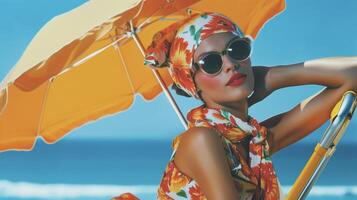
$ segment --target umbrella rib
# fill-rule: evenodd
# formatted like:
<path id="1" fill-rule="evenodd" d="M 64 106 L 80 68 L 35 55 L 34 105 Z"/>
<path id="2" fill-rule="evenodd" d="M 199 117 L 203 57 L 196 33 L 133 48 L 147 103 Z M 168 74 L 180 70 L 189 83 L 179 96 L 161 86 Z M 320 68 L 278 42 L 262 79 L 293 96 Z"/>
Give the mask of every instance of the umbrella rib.
<path id="1" fill-rule="evenodd" d="M 112 46 L 114 46 L 120 41 L 128 37 L 125 35 L 123 35 L 123 36 L 115 40 L 111 43 L 101 48 L 90 54 L 84 58 L 72 64 L 71 67 L 75 67 L 82 64 L 91 58 L 95 56 Z"/>
<path id="2" fill-rule="evenodd" d="M 163 10 L 165 3 L 164 5 L 160 7 L 150 16 L 145 19 L 142 23 L 137 26 L 138 31 L 139 30 L 141 29 L 146 25 L 147 25 L 151 23 L 153 23 L 161 19 L 165 19 L 163 17 L 159 17 L 153 20 L 150 19 L 154 17 L 153 16 L 157 14 L 159 11 Z M 134 18 L 137 17 L 136 15 Z"/>
<path id="3" fill-rule="evenodd" d="M 130 77 L 126 63 L 122 54 L 119 46 L 118 43 L 116 43 L 113 45 L 115 50 L 119 55 L 121 59 L 121 61 L 123 65 L 124 69 L 126 73 L 127 78 L 130 85 L 130 87 L 132 91 L 133 96 L 135 96 L 135 91 L 134 87 L 132 83 L 132 81 Z"/>
<path id="4" fill-rule="evenodd" d="M 46 107 L 45 106 L 47 101 L 48 95 L 50 88 L 50 86 L 54 79 L 51 78 L 48 83 L 48 85 L 46 89 L 45 94 L 43 98 L 42 104 L 40 112 L 40 117 L 37 129 L 37 135 L 35 136 L 40 136 L 40 129 L 44 118 L 43 114 L 44 116 L 44 111 Z"/>
<path id="5" fill-rule="evenodd" d="M 121 41 L 122 40 L 127 38 L 128 37 L 127 35 L 123 35 L 123 36 L 115 40 L 111 43 L 93 52 L 85 57 L 70 65 L 64 68 L 66 69 L 62 71 L 53 77 L 51 78 L 54 78 L 61 75 L 66 72 L 72 68 L 76 67 L 84 63 L 92 58 L 97 55 L 101 53 L 110 47 L 115 45 L 116 43 Z"/>
<path id="6" fill-rule="evenodd" d="M 142 23 L 137 26 L 137 27 L 139 30 L 145 26 L 146 25 L 154 22 L 159 20 L 161 20 L 159 19 L 163 17 L 158 17 L 157 19 L 151 20 L 151 18 L 154 18 L 152 17 L 164 7 L 159 8 L 157 11 L 156 11 L 150 16 L 143 21 Z"/>
<path id="7" fill-rule="evenodd" d="M 133 18 L 139 17 L 138 16 L 141 12 L 143 8 L 145 0 L 140 2 L 142 3 L 141 4 L 139 9 L 135 16 Z"/>
<path id="8" fill-rule="evenodd" d="M 152 71 L 162 89 L 167 98 L 178 116 L 182 124 L 187 131 L 188 128 L 188 124 L 184 116 L 173 97 L 166 86 L 161 76 L 157 70 L 156 69 L 152 69 Z M 135 29 L 131 20 L 129 22 L 132 33 L 131 35 L 134 40 L 136 44 L 143 56 L 145 56 L 145 51 L 143 46 L 141 42 L 137 36 L 135 32 Z"/>
<path id="9" fill-rule="evenodd" d="M 177 21 L 180 19 L 176 18 L 172 18 L 158 17 L 157 18 L 150 21 L 150 19 L 160 11 L 163 9 L 164 9 L 164 5 L 163 5 L 150 16 L 144 20 L 141 24 L 138 25 L 137 28 L 139 30 L 146 26 L 147 25 L 151 23 L 153 23 L 157 21 L 166 19 L 167 20 Z M 190 8 L 188 9 L 187 10 L 187 14 L 190 15 L 193 13 L 191 12 L 198 13 L 202 13 L 202 11 L 195 9 Z"/>
<path id="10" fill-rule="evenodd" d="M 70 69 L 77 66 L 82 64 L 93 57 L 99 54 L 105 50 L 119 42 L 124 39 L 129 38 L 129 36 L 125 34 L 111 43 L 97 50 L 83 58 L 76 62 L 68 66 L 64 67 L 64 70 L 57 74 L 52 77 L 53 78 L 54 78 L 61 75 L 66 72 Z M 13 68 L 6 76 L 2 82 L 0 84 L 0 90 L 7 87 L 5 86 L 8 85 L 12 83 L 13 81 L 6 83 L 8 81 L 4 81 L 12 74 L 12 71 L 16 68 Z"/>
<path id="11" fill-rule="evenodd" d="M 0 94 L 3 93 L 4 93 L 4 98 L 5 104 L 4 102 L 3 107 L 0 107 L 0 116 L 1 116 L 7 107 L 8 103 L 8 87 L 4 87 L 2 90 L 0 87 Z"/>

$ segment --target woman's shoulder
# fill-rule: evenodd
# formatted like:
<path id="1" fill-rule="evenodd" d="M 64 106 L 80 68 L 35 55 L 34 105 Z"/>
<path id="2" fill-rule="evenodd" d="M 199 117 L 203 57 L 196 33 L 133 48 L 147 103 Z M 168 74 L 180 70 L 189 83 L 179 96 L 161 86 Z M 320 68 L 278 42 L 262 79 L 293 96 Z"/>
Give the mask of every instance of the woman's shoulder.
<path id="1" fill-rule="evenodd" d="M 179 171 L 190 177 L 198 183 L 202 191 L 207 191 L 205 194 L 208 199 L 211 197 L 223 196 L 223 200 L 225 196 L 233 197 L 237 197 L 238 194 L 232 181 L 231 173 L 225 155 L 225 153 L 221 135 L 213 129 L 204 127 L 195 127 L 184 132 L 181 136 L 180 143 L 177 149 L 177 153 L 174 159 L 174 162 Z"/>
<path id="2" fill-rule="evenodd" d="M 174 160 L 176 165 L 184 171 L 188 172 L 191 159 L 192 160 L 195 160 L 203 155 L 207 154 L 207 152 L 212 152 L 216 147 L 221 148 L 222 142 L 220 135 L 214 130 L 210 128 L 204 127 L 192 127 L 178 136 L 175 140 L 176 140 L 175 147 L 175 155 Z"/>
<path id="3" fill-rule="evenodd" d="M 186 143 L 191 143 L 191 142 L 195 143 L 199 141 L 196 140 L 204 139 L 202 140 L 218 139 L 220 135 L 215 129 L 207 127 L 192 127 L 190 128 L 182 134 L 182 139 L 185 140 Z"/>
<path id="4" fill-rule="evenodd" d="M 183 145 L 191 145 L 196 143 L 201 139 L 205 140 L 214 139 L 218 137 L 219 135 L 214 129 L 206 127 L 190 127 L 190 128 L 177 136 L 175 138 L 173 141 L 172 146 L 174 150 L 177 150 L 181 143 L 183 143 Z"/>

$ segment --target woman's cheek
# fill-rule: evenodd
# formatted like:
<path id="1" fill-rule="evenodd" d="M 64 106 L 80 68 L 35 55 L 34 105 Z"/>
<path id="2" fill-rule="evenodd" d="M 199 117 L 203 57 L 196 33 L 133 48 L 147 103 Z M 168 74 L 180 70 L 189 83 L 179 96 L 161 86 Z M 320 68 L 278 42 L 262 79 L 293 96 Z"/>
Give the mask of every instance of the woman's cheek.
<path id="1" fill-rule="evenodd" d="M 207 89 L 212 91 L 213 89 L 218 88 L 219 88 L 220 84 L 221 84 L 219 80 L 216 79 L 218 78 L 214 78 L 206 76 L 204 76 L 200 77 L 201 81 L 200 82 L 205 84 L 203 85 L 202 83 L 203 88 L 207 90 Z"/>

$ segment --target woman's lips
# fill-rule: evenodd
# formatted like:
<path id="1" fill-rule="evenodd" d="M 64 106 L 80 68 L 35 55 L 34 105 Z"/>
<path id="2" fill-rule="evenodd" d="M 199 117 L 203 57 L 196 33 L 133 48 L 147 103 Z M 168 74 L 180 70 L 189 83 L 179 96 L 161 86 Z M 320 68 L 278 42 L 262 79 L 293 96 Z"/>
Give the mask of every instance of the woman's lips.
<path id="1" fill-rule="evenodd" d="M 238 86 L 242 84 L 242 82 L 243 84 L 246 78 L 246 74 L 238 73 L 236 74 L 234 74 L 231 78 L 226 85 L 233 86 Z"/>

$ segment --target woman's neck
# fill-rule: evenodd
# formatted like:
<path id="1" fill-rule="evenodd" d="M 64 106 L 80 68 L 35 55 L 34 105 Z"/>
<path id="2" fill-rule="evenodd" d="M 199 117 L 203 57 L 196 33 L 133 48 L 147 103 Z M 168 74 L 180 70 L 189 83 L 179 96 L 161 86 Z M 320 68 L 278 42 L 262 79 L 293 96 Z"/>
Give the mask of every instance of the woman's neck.
<path id="1" fill-rule="evenodd" d="M 231 103 L 218 104 L 218 103 L 210 101 L 211 102 L 206 102 L 206 106 L 209 108 L 213 108 L 225 110 L 229 112 L 235 116 L 246 122 L 248 121 L 248 103 L 247 98 L 245 98 L 237 102 Z"/>

